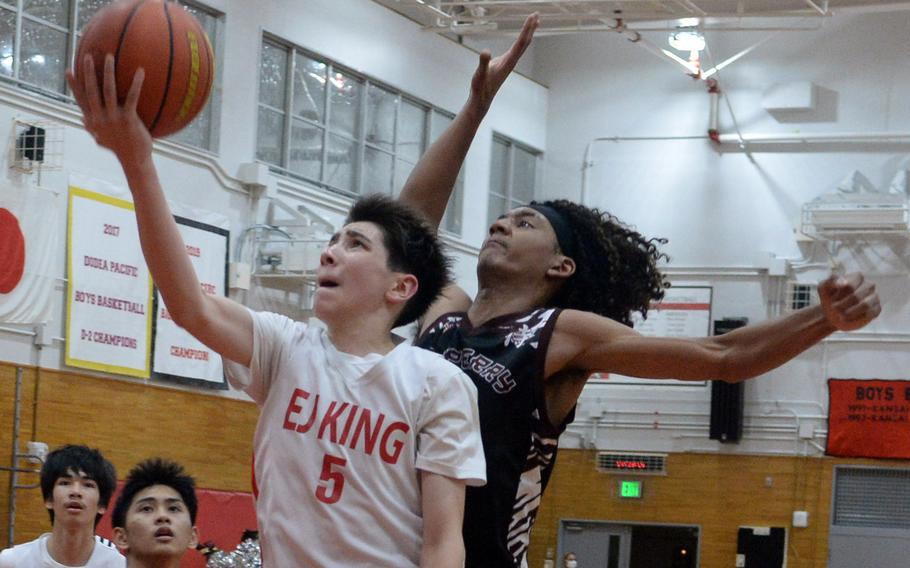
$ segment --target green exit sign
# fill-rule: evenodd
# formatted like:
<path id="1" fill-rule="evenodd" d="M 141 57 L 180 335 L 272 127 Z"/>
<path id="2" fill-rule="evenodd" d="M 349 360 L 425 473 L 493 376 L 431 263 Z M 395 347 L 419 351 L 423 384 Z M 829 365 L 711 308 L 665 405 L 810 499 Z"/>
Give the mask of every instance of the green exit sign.
<path id="1" fill-rule="evenodd" d="M 640 499 L 642 496 L 642 481 L 632 481 L 624 480 L 620 482 L 620 496 L 623 498 L 629 498 Z"/>

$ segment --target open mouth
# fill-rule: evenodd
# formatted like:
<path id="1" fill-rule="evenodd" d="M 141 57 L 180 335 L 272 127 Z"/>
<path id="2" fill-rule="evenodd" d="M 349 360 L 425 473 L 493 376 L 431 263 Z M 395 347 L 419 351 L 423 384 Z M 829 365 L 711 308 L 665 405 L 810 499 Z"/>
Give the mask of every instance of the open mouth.
<path id="1" fill-rule="evenodd" d="M 84 510 L 84 505 L 78 502 L 73 501 L 65 503 L 66 510 L 76 512 Z"/>
<path id="2" fill-rule="evenodd" d="M 172 539 L 174 535 L 172 530 L 168 527 L 161 527 L 155 531 L 154 536 L 156 539 L 163 540 L 168 540 Z"/>
<path id="3" fill-rule="evenodd" d="M 320 278 L 317 282 L 318 287 L 323 288 L 333 288 L 338 286 L 337 282 L 333 280 L 325 278 Z"/>

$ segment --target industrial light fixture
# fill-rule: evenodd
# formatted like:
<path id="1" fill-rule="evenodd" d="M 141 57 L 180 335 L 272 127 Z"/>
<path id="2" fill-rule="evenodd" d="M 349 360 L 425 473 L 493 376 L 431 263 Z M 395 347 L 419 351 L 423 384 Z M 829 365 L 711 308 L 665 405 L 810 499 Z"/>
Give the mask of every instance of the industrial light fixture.
<path id="1" fill-rule="evenodd" d="M 681 19 L 675 30 L 670 33 L 669 38 L 669 45 L 673 48 L 679 51 L 689 52 L 688 62 L 687 66 L 694 75 L 699 75 L 700 69 L 699 52 L 705 49 L 705 40 L 704 36 L 698 28 L 698 19 L 694 18 Z"/>

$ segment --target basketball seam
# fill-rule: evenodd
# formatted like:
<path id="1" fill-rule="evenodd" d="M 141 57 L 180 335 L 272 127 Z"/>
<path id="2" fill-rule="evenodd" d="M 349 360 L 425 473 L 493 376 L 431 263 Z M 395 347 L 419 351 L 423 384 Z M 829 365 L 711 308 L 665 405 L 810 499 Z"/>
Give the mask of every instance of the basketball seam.
<path id="1" fill-rule="evenodd" d="M 169 2 L 163 2 L 163 8 L 168 26 L 169 46 L 168 68 L 164 90 L 160 105 L 157 113 L 149 129 L 150 133 L 154 131 L 160 119 L 167 101 L 171 84 L 171 80 L 173 72 L 174 54 L 174 36 L 173 25 L 168 7 Z"/>
<path id="2" fill-rule="evenodd" d="M 118 40 L 117 48 L 114 55 L 115 59 L 114 67 L 115 69 L 115 78 L 116 76 L 116 70 L 118 69 L 121 50 L 129 27 L 137 11 L 146 1 L 141 1 L 134 6 L 127 18 L 122 28 L 120 36 Z"/>

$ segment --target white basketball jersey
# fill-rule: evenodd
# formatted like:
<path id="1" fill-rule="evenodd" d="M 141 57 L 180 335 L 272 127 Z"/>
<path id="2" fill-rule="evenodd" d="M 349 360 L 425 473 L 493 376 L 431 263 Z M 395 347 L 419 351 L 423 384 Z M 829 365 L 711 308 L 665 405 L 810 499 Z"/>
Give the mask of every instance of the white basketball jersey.
<path id="1" fill-rule="evenodd" d="M 264 565 L 275 567 L 296 566 L 418 566 L 422 542 L 422 513 L 418 469 L 480 485 L 485 482 L 485 466 L 479 432 L 475 386 L 458 368 L 433 353 L 403 342 L 386 355 L 353 356 L 337 351 L 324 330 L 276 314 L 254 313 L 254 348 L 250 369 L 226 361 L 227 374 L 233 385 L 243 387 L 262 408 L 254 440 L 254 479 Z"/>

